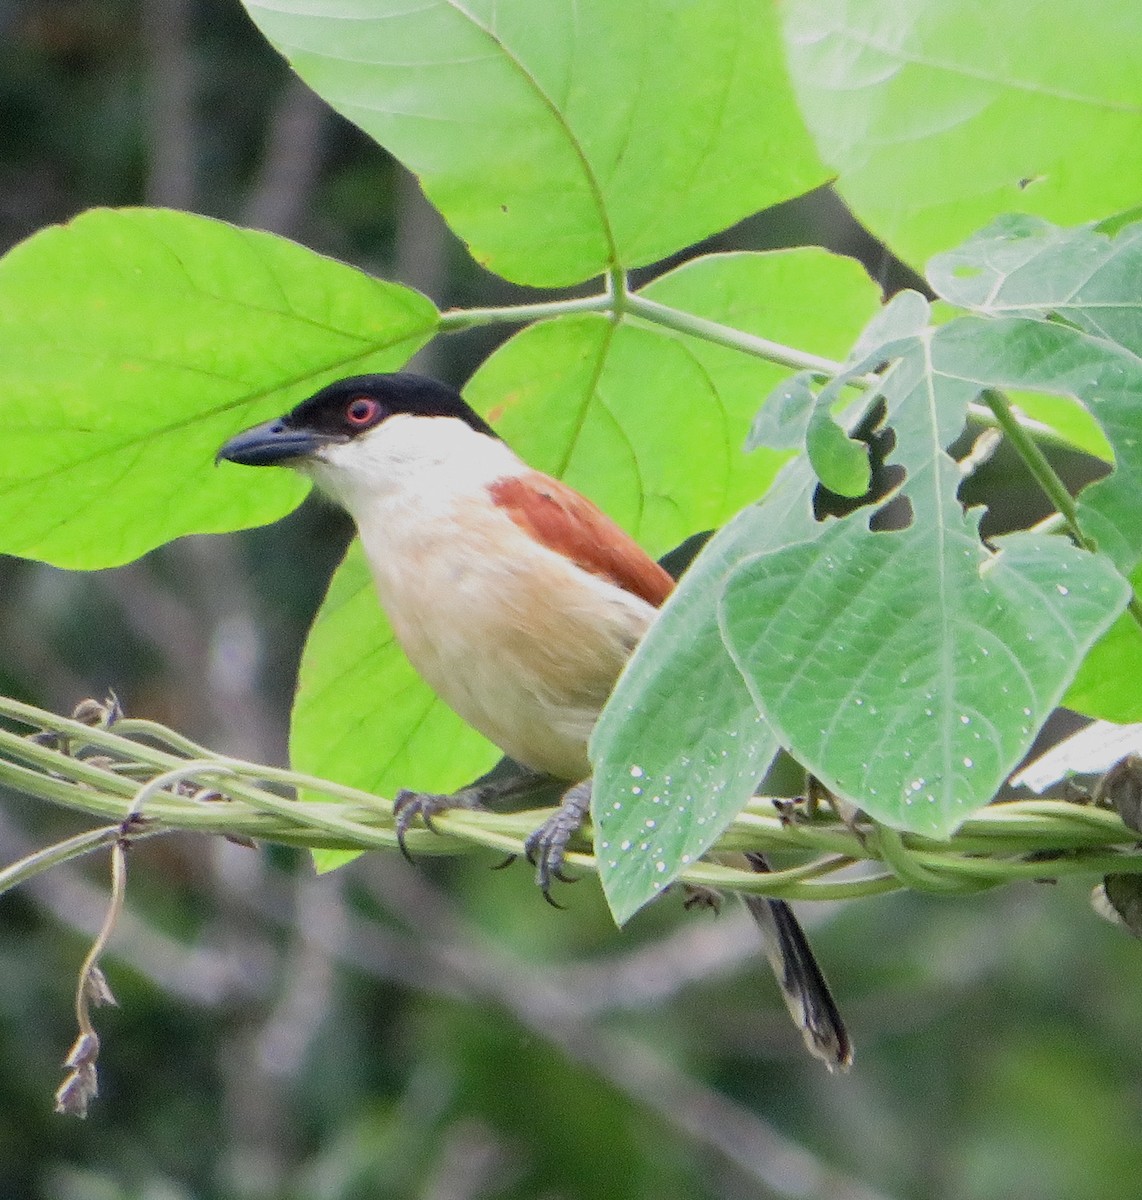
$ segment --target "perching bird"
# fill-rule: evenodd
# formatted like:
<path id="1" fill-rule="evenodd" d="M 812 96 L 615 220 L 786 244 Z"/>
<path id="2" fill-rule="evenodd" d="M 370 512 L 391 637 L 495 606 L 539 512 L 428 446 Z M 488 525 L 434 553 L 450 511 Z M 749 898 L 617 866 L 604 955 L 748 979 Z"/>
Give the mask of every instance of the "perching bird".
<path id="1" fill-rule="evenodd" d="M 628 535 L 580 493 L 525 464 L 453 389 L 425 377 L 398 373 L 354 377 L 330 384 L 280 418 L 239 433 L 220 448 L 217 458 L 251 466 L 282 465 L 304 472 L 347 510 L 355 522 L 381 602 L 405 655 L 433 690 L 457 713 L 531 773 L 568 782 L 563 804 L 527 843 L 545 895 L 559 872 L 566 844 L 586 814 L 590 796 L 589 737 L 624 665 L 675 585 L 673 578 Z M 849 1065 L 852 1050 L 834 1002 L 794 914 L 784 902 L 750 896 L 746 902 L 766 935 L 767 951 L 790 1010 L 811 1052 L 832 1067 Z M 477 806 L 503 789 L 478 785 L 449 797 L 403 792 L 396 799 L 399 834 L 418 815 L 426 820 L 448 806 Z"/>

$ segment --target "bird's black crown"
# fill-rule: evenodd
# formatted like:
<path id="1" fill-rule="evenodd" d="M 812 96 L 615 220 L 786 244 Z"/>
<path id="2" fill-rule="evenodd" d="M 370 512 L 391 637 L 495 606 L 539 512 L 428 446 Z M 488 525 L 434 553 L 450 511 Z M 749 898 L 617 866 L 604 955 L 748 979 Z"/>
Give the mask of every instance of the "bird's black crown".
<path id="1" fill-rule="evenodd" d="M 336 381 L 311 396 L 281 418 L 281 422 L 289 429 L 308 430 L 324 435 L 357 436 L 394 415 L 403 414 L 460 419 L 476 431 L 495 437 L 495 431 L 463 399 L 454 389 L 433 379 L 405 372 L 356 376 Z"/>

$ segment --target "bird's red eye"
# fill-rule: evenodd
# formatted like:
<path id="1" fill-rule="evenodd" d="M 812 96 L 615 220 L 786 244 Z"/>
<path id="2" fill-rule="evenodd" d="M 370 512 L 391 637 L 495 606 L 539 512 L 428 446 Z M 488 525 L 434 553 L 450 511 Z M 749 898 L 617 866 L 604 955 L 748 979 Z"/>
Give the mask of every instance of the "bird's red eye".
<path id="1" fill-rule="evenodd" d="M 346 419 L 351 426 L 364 427 L 369 425 L 375 420 L 380 408 L 379 402 L 374 398 L 367 396 L 357 396 L 351 400 L 345 411 Z"/>

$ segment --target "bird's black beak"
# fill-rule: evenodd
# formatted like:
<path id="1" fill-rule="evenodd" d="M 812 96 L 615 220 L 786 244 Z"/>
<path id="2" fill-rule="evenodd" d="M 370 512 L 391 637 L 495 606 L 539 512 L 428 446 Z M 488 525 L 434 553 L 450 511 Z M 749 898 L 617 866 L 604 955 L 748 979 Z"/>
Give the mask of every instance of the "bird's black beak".
<path id="1" fill-rule="evenodd" d="M 215 462 L 226 460 L 243 465 L 257 466 L 272 465 L 288 465 L 291 460 L 311 455 L 330 440 L 311 430 L 290 427 L 279 418 L 243 431 L 224 443 L 217 452 Z"/>

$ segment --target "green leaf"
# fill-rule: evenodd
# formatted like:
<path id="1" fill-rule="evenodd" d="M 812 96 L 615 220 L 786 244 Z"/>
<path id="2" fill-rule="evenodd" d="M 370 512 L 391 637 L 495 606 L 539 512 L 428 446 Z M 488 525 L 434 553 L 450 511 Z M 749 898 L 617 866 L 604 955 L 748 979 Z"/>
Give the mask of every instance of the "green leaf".
<path id="1" fill-rule="evenodd" d="M 1086 652 L 1128 598 L 1125 584 L 1107 562 L 1076 549 L 1062 539 L 1023 534 L 997 540 L 998 554 L 988 555 L 958 508 L 946 514 L 939 541 L 932 537 L 933 521 L 920 514 L 910 530 L 870 534 L 860 517 L 840 521 L 814 542 L 746 561 L 727 582 L 723 603 L 723 632 L 755 699 L 790 752 L 835 792 L 889 825 L 944 838 L 975 810 L 988 803 L 1051 713 Z M 912 474 L 914 502 L 924 486 L 952 501 L 959 474 L 950 462 L 942 468 L 944 487 L 933 486 L 932 473 Z"/>
<path id="2" fill-rule="evenodd" d="M 934 252 L 955 245 L 998 213 L 1020 209 L 1072 224 L 1137 205 L 1140 110 L 1142 106 L 1142 27 L 1134 0 L 1109 0 L 1077 10 L 1063 0 L 1007 0 L 983 10 L 965 0 L 790 0 L 781 7 L 791 72 L 802 110 L 825 161 L 838 171 L 837 189 L 862 222 L 904 259 L 921 264 Z"/>
<path id="3" fill-rule="evenodd" d="M 1131 613 L 1124 613 L 1090 651 L 1062 701 L 1064 706 L 1088 716 L 1124 724 L 1142 722 L 1142 628 Z M 1130 581 L 1136 593 L 1142 591 L 1142 566 L 1133 571 Z"/>
<path id="4" fill-rule="evenodd" d="M 1131 352 L 1066 326 L 1006 318 L 990 321 L 965 320 L 948 326 L 933 348 L 936 368 L 954 375 L 973 375 L 1005 389 L 1037 387 L 1077 397 L 1097 416 L 1115 453 L 1118 465 L 1112 475 L 1087 488 L 1080 497 L 1079 514 L 1083 526 L 1095 535 L 1123 572 L 1132 572 L 1136 582 L 1142 554 L 1142 527 L 1138 498 L 1142 493 L 1142 417 L 1137 400 L 1142 391 L 1142 365 Z M 1142 635 L 1132 617 L 1122 616 L 1086 658 L 1065 699 L 1066 705 L 1088 715 L 1113 720 L 1137 720 L 1142 712 L 1142 705 L 1131 664 L 1142 659 Z M 1126 341 L 1131 327 L 1123 315 L 1131 308 L 1129 281 L 1104 294 L 1114 297 L 1106 308 L 1125 319 L 1112 323 Z M 1077 307 L 1064 315 L 1077 320 L 1081 315 Z M 1091 264 L 1097 273 L 1101 256 L 1093 255 Z M 1136 276 L 1133 290 L 1140 291 Z"/>
<path id="5" fill-rule="evenodd" d="M 590 752 L 595 769 L 592 813 L 602 884 L 613 915 L 621 925 L 708 849 L 751 797 L 777 751 L 777 741 L 763 720 L 724 644 L 713 602 L 738 562 L 753 550 L 783 546 L 813 535 L 812 494 L 817 480 L 800 460 L 783 469 L 762 503 L 746 508 L 713 537 L 688 570 L 625 669 L 593 733 Z"/>
<path id="6" fill-rule="evenodd" d="M 1129 225 L 1111 238 L 1088 226 L 1060 228 L 1038 218 L 1014 214 L 1000 218 L 954 250 L 938 256 L 929 263 L 927 275 L 934 288 L 950 302 L 989 316 L 1019 316 L 1044 320 L 1061 317 L 1086 332 L 1112 341 L 1140 356 L 1142 350 L 1142 223 Z"/>
<path id="7" fill-rule="evenodd" d="M 571 484 L 595 501 L 654 554 L 660 554 L 693 533 L 723 521 L 731 507 L 729 495 L 744 440 L 745 414 L 730 413 L 717 386 L 682 343 L 657 331 L 633 325 L 618 327 L 602 316 L 585 316 L 544 323 L 524 330 L 482 364 L 465 391 L 476 409 L 489 414 L 500 433 L 528 463 Z M 752 464 L 755 493 L 764 489 L 776 468 L 774 456 L 759 456 Z"/>
<path id="8" fill-rule="evenodd" d="M 847 359 L 849 370 L 854 364 L 865 362 L 875 364 L 878 359 L 886 361 L 893 356 L 893 347 L 906 339 L 920 335 L 926 328 L 932 316 L 930 304 L 924 296 L 912 289 L 904 289 L 896 294 L 875 314 L 862 331 Z"/>
<path id="9" fill-rule="evenodd" d="M 826 357 L 841 360 L 864 324 L 879 311 L 880 289 L 855 260 L 813 246 L 764 252 L 738 252 L 700 256 L 656 278 L 639 292 L 642 296 L 718 322 Z M 756 405 L 759 378 L 769 378 L 785 369 L 742 352 L 675 333 L 684 339 L 705 367 L 723 379 L 722 387 L 751 392 Z"/>
<path id="10" fill-rule="evenodd" d="M 879 290 L 856 261 L 812 247 L 772 252 L 712 255 L 697 259 L 653 281 L 640 293 L 649 299 L 784 344 L 807 349 L 820 356 L 839 359 L 871 315 L 878 311 Z M 772 477 L 777 460 L 771 455 L 741 455 L 738 450 L 746 446 L 759 399 L 769 393 L 785 371 L 781 366 L 740 351 L 666 331 L 683 345 L 714 388 L 727 415 L 732 449 L 723 521 L 761 493 Z"/>
<path id="11" fill-rule="evenodd" d="M 1112 237 L 1117 235 L 1124 227 L 1142 221 L 1142 205 L 1134 205 L 1132 207 L 1107 217 L 1096 223 L 1095 228 L 1100 232 Z"/>
<path id="12" fill-rule="evenodd" d="M 811 414 L 806 431 L 806 448 L 809 461 L 815 473 L 825 487 L 842 496 L 853 498 L 862 496 L 869 489 L 870 469 L 867 445 L 858 439 L 851 439 L 832 417 L 826 404 L 818 403 Z"/>
<path id="13" fill-rule="evenodd" d="M 772 392 L 752 423 L 748 446 L 766 445 L 775 448 L 805 448 L 810 463 L 823 485 L 839 495 L 854 498 L 864 495 L 870 484 L 870 462 L 866 443 L 849 438 L 832 414 L 841 407 L 840 389 L 830 389 L 818 396 L 812 389 L 813 374 L 804 372 L 786 380 Z M 920 332 L 927 324 L 930 306 L 922 295 L 905 289 L 875 314 L 861 334 L 848 357 L 847 377 L 878 368 L 899 343 Z M 867 408 L 868 396 L 853 406 L 855 410 Z"/>
<path id="14" fill-rule="evenodd" d="M 811 388 L 812 374 L 803 372 L 787 380 L 770 394 L 752 425 L 747 443 L 748 447 L 767 446 L 774 449 L 804 448 L 817 476 L 826 487 L 837 494 L 850 497 L 859 497 L 868 490 L 870 475 L 868 448 L 864 442 L 849 438 L 832 416 L 829 407 Z"/>
<path id="15" fill-rule="evenodd" d="M 775 17 L 768 6 L 742 6 L 735 0 L 658 0 L 616 4 L 608 0 L 547 0 L 539 10 L 530 0 L 495 0 L 409 5 L 401 0 L 340 0 L 335 4 L 245 1 L 252 18 L 305 81 L 412 170 L 433 202 L 483 265 L 510 279 L 530 284 L 563 285 L 593 277 L 614 264 L 627 268 L 655 261 L 756 211 L 814 187 L 826 179 L 789 90 Z"/>
<path id="16" fill-rule="evenodd" d="M 771 453 L 742 454 L 757 403 L 784 375 L 784 369 L 764 360 L 658 326 L 627 320 L 617 326 L 606 317 L 587 315 L 538 324 L 519 332 L 484 362 L 464 390 L 467 398 L 527 462 L 585 492 L 656 555 L 693 533 L 721 523 L 768 487 L 782 458 Z M 766 254 L 717 255 L 699 259 L 660 278 L 643 293 L 662 304 L 791 344 L 808 344 L 821 354 L 842 354 L 875 306 L 877 289 L 854 262 L 813 249 Z"/>
<path id="17" fill-rule="evenodd" d="M 417 293 L 370 278 L 283 239 L 183 213 L 143 210 L 95 210 L 34 235 L 0 261 L 0 550 L 75 568 L 111 567 L 185 533 L 229 530 L 276 520 L 298 504 L 309 486 L 290 471 L 252 472 L 227 464 L 213 466 L 217 447 L 238 429 L 278 414 L 333 377 L 361 371 L 395 369 L 429 338 L 437 323 L 435 309 Z"/>
<path id="18" fill-rule="evenodd" d="M 960 306 L 990 316 L 1019 316 L 1042 320 L 1062 318 L 1093 335 L 1105 337 L 1137 354 L 1142 348 L 1142 225 L 1125 226 L 1113 240 L 1090 226 L 1062 229 L 1034 216 L 1011 214 L 1001 217 L 959 247 L 933 259 L 928 266 L 928 279 L 941 296 Z M 1067 397 L 1020 393 L 1009 397 L 1024 414 L 1049 426 L 1077 448 L 1113 463 L 1114 453 L 1099 424 L 1083 405 Z"/>
<path id="19" fill-rule="evenodd" d="M 1009 215 L 998 219 L 959 248 L 934 258 L 927 268 L 932 286 L 951 302 L 989 316 L 1020 316 L 1043 320 L 1064 319 L 1089 333 L 1109 339 L 1138 355 L 1142 350 L 1142 225 L 1127 225 L 1112 239 L 1088 226 L 1062 229 L 1033 216 Z M 1019 393 L 1010 398 L 1027 415 L 1050 426 L 1077 448 L 1113 463 L 1114 451 L 1098 423 L 1083 405 L 1067 397 Z"/>
<path id="20" fill-rule="evenodd" d="M 309 632 L 301 663 L 291 727 L 291 759 L 294 769 L 392 798 L 401 787 L 425 791 L 450 792 L 476 778 L 497 761 L 501 753 L 436 698 L 405 658 L 380 607 L 360 543 L 355 539 L 332 579 L 324 601 Z M 319 869 L 330 869 L 355 855 L 331 851 L 314 853 Z"/>
<path id="21" fill-rule="evenodd" d="M 979 541 L 976 514 L 964 513 L 956 497 L 962 474 L 944 450 L 960 429 L 976 384 L 932 369 L 948 327 L 912 341 L 883 386 L 897 447 L 891 459 L 908 471 L 901 490 L 911 509 L 908 528 L 870 534 L 867 512 L 818 526 L 811 540 L 746 559 L 727 580 L 721 603 L 721 631 L 755 699 L 784 746 L 830 788 L 887 824 L 945 837 L 971 812 L 989 802 L 1059 700 L 1094 639 L 1108 627 L 1129 596 L 1126 584 L 1107 561 L 1079 550 L 1063 539 L 1025 533 L 999 539 L 993 554 Z"/>

